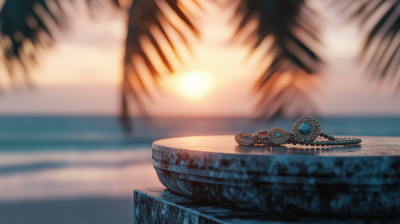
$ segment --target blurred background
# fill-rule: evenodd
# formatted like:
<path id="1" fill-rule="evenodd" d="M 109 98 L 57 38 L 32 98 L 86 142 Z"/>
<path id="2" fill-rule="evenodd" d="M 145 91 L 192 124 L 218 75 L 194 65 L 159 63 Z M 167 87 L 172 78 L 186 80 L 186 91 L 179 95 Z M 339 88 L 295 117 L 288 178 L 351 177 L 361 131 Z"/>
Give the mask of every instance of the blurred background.
<path id="1" fill-rule="evenodd" d="M 133 189 L 162 186 L 150 163 L 152 141 L 163 138 L 199 135 L 235 134 L 240 131 L 254 132 L 278 126 L 290 131 L 295 120 L 301 115 L 312 115 L 318 118 L 324 132 L 334 135 L 375 136 L 400 136 L 400 74 L 399 1 L 301 0 L 270 0 L 266 1 L 226 0 L 204 1 L 150 0 L 0 0 L 0 223 L 132 223 Z"/>

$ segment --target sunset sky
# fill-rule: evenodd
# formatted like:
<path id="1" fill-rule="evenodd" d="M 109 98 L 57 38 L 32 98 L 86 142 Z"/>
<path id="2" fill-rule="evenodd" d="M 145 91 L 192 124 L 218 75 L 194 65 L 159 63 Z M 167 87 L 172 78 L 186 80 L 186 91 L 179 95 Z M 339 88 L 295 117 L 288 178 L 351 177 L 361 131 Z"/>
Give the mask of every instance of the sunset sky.
<path id="1" fill-rule="evenodd" d="M 83 9 L 74 15 L 69 32 L 57 32 L 55 46 L 41 54 L 40 67 L 33 69 L 32 75 L 36 88 L 32 90 L 10 86 L 6 75 L 0 75 L 0 80 L 7 90 L 0 98 L 0 114 L 52 114 L 117 115 L 119 111 L 119 87 L 122 71 L 122 61 L 126 28 L 124 16 L 105 13 L 95 21 L 86 16 Z M 229 7 L 222 10 L 207 4 L 204 12 L 196 11 L 200 19 L 196 22 L 200 27 L 202 35 L 201 40 L 192 39 L 192 54 L 180 43 L 178 49 L 185 63 L 173 62 L 177 72 L 172 76 L 165 71 L 162 76 L 161 91 L 156 91 L 149 81 L 154 97 L 153 102 L 146 103 L 151 116 L 253 116 L 254 104 L 257 98 L 250 91 L 259 76 L 260 67 L 255 63 L 261 54 L 256 54 L 246 61 L 246 56 L 250 49 L 245 45 L 232 45 L 228 42 L 235 29 L 230 20 L 233 11 Z M 310 92 L 318 107 L 321 115 L 400 115 L 400 94 L 394 96 L 391 85 L 385 84 L 379 85 L 374 81 L 366 78 L 360 65 L 355 62 L 362 42 L 362 34 L 355 23 L 346 22 L 344 18 L 338 18 L 337 13 L 317 0 L 313 0 L 309 2 L 321 15 L 322 39 L 325 46 L 317 49 L 326 64 L 321 71 L 322 78 L 318 80 L 319 89 Z M 188 77 L 200 84 L 187 89 Z M 197 91 L 198 96 L 185 95 L 185 91 Z M 4 74 L 4 68 L 0 66 L 0 72 Z"/>

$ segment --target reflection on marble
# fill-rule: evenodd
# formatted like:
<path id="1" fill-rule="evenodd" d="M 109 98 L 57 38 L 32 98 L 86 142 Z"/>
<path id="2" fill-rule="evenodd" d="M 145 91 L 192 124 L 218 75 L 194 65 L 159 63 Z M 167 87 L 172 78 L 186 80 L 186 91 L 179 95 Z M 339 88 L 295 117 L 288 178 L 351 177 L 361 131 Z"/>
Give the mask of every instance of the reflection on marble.
<path id="1" fill-rule="evenodd" d="M 234 140 L 234 136 L 202 136 L 159 140 L 153 143 L 153 158 L 152 162 L 163 185 L 180 194 L 222 205 L 276 213 L 326 215 L 357 216 L 375 216 L 395 214 L 400 214 L 400 138 L 370 137 L 364 137 L 361 146 L 319 147 L 302 147 L 238 146 Z"/>
<path id="2" fill-rule="evenodd" d="M 307 223 L 314 224 L 326 223 L 331 224 L 379 224 L 394 224 L 400 223 L 400 216 L 373 218 L 342 218 L 332 217 L 294 216 L 270 214 L 247 210 L 224 207 L 193 199 L 179 195 L 165 188 L 151 188 L 147 189 L 135 190 L 134 195 L 134 223 L 138 224 L 157 223 L 191 223 L 195 224 L 200 223 L 234 223 L 273 224 L 303 224 Z"/>
<path id="3" fill-rule="evenodd" d="M 307 155 L 326 156 L 327 154 L 338 153 L 343 153 L 344 148 L 348 152 L 356 152 L 362 149 L 361 145 L 338 146 L 326 147 L 316 146 L 312 147 L 302 146 L 297 147 L 277 146 L 261 146 L 263 145 L 247 146 L 237 145 L 235 148 L 235 152 L 240 153 L 248 154 L 252 154 L 257 153 L 267 155 Z"/>

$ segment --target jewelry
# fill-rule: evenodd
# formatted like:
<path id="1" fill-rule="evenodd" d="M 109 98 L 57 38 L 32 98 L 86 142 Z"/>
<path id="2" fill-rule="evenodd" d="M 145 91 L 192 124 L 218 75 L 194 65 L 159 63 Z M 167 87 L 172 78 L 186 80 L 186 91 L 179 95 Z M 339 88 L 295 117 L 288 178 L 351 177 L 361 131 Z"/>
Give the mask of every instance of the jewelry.
<path id="1" fill-rule="evenodd" d="M 264 130 L 256 132 L 254 135 L 253 135 L 256 141 L 256 143 L 261 144 L 268 144 L 272 143 L 268 140 L 268 131 Z"/>
<path id="2" fill-rule="evenodd" d="M 235 135 L 235 140 L 238 144 L 243 145 L 252 145 L 256 143 L 256 140 L 252 134 L 244 132 L 240 132 Z"/>
<path id="3" fill-rule="evenodd" d="M 290 132 L 287 131 L 281 128 L 277 127 L 271 129 L 268 135 L 268 138 L 271 142 L 272 143 L 276 145 L 284 144 L 288 141 L 291 136 Z"/>
<path id="4" fill-rule="evenodd" d="M 319 146 L 342 145 L 348 145 L 359 144 L 362 140 L 359 138 L 337 138 L 321 131 L 320 124 L 314 117 L 306 116 L 302 117 L 296 121 L 291 132 L 278 127 L 273 128 L 269 131 L 264 130 L 256 132 L 254 135 L 244 132 L 240 132 L 235 135 L 235 140 L 238 144 L 243 145 L 252 145 L 257 144 L 268 145 L 297 144 L 304 145 Z M 315 141 L 318 136 L 324 137 L 327 141 Z"/>

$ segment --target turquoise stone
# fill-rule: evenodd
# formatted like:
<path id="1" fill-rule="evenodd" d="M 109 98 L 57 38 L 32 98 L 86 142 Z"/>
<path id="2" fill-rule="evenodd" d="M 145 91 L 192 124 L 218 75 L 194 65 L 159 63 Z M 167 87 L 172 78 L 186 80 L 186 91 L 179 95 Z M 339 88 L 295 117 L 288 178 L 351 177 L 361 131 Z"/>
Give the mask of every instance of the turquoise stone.
<path id="1" fill-rule="evenodd" d="M 278 137 L 282 134 L 280 132 L 276 132 L 275 136 L 276 135 Z"/>
<path id="2" fill-rule="evenodd" d="M 302 135 L 307 135 L 311 132 L 311 128 L 310 124 L 307 123 L 303 123 L 303 125 L 302 123 L 299 129 L 299 133 Z"/>

